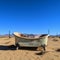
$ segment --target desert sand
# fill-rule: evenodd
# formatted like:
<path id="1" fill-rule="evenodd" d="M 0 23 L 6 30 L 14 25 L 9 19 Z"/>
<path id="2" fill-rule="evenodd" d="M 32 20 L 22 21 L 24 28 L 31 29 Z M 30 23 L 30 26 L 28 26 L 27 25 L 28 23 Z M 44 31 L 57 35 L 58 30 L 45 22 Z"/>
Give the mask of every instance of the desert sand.
<path id="1" fill-rule="evenodd" d="M 22 48 L 18 49 L 20 50 L 15 50 L 15 47 L 10 47 L 10 45 L 14 45 L 15 44 L 15 40 L 14 37 L 10 38 L 10 39 L 6 37 L 7 38 L 0 38 L 0 60 L 60 60 L 60 51 L 55 51 L 58 49 L 60 49 L 60 38 L 49 38 L 48 43 L 48 45 L 46 49 L 46 53 L 42 55 L 38 54 L 41 52 L 34 49 Z"/>

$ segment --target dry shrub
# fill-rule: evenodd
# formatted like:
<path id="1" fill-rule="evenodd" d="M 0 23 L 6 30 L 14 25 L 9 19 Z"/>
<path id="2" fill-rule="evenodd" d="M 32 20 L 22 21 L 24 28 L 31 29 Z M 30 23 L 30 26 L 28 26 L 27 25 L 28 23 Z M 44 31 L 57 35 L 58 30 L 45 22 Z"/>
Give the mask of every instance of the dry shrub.
<path id="1" fill-rule="evenodd" d="M 53 39 L 53 41 L 58 41 L 58 39 Z"/>
<path id="2" fill-rule="evenodd" d="M 60 48 L 55 51 L 60 52 Z"/>

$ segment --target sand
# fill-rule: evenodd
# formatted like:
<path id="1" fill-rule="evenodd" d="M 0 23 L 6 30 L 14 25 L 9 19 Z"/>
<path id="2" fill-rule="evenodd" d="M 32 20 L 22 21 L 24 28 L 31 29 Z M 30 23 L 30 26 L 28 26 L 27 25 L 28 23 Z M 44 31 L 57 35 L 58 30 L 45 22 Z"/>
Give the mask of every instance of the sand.
<path id="1" fill-rule="evenodd" d="M 15 48 L 13 46 L 12 48 L 8 46 L 13 45 L 14 45 L 15 41 L 14 37 L 11 38 L 10 39 L 8 38 L 0 38 L 0 60 L 60 60 L 60 52 L 59 52 L 55 50 L 60 49 L 60 38 L 49 38 L 48 45 L 46 49 L 47 49 L 45 54 L 41 55 L 40 54 L 39 55 L 40 51 L 33 50 L 26 48 L 27 49 L 23 48 L 24 49 L 20 48 L 19 50 L 15 50 Z M 53 39 L 57 39 L 59 41 L 54 41 Z"/>

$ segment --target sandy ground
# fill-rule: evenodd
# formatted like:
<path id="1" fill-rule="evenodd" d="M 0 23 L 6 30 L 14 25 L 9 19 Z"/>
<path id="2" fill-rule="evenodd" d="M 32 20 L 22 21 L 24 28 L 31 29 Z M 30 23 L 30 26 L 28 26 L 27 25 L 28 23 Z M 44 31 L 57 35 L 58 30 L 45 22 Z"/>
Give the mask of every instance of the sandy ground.
<path id="1" fill-rule="evenodd" d="M 58 38 L 49 38 L 47 49 L 46 53 L 42 55 L 38 54 L 41 52 L 39 51 L 37 51 L 32 49 L 24 48 L 22 50 L 22 48 L 18 50 L 14 50 L 16 49 L 12 47 L 12 48 L 8 46 L 15 44 L 14 43 L 14 38 L 9 38 L 11 39 L 7 38 L 0 38 L 0 60 L 60 60 L 60 52 L 59 52 L 55 50 L 60 49 L 60 39 Z M 54 41 L 54 39 L 57 39 L 59 41 Z"/>

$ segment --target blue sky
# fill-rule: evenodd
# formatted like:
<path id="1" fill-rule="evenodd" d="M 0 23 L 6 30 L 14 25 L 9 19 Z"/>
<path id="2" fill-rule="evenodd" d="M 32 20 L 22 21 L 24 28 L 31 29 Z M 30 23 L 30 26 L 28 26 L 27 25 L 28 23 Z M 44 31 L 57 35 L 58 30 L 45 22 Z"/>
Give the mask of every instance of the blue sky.
<path id="1" fill-rule="evenodd" d="M 14 31 L 25 33 L 32 33 L 36 34 L 47 33 L 48 29 L 50 30 L 50 34 L 54 34 L 59 33 L 60 35 L 60 0 L 0 0 L 0 34 L 4 34 L 8 33 L 9 30 L 11 30 L 11 33 L 16 32 Z"/>

